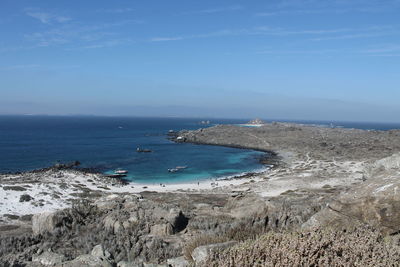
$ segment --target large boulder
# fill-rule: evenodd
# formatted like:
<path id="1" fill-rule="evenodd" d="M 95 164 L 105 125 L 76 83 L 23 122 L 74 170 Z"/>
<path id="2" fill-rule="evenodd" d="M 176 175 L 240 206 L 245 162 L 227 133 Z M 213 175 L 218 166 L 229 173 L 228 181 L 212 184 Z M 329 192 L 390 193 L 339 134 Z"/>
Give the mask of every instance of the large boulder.
<path id="1" fill-rule="evenodd" d="M 110 232 L 116 234 L 122 231 L 123 229 L 123 227 L 117 215 L 119 214 L 110 214 L 103 219 L 104 229 L 105 229 Z"/>
<path id="2" fill-rule="evenodd" d="M 95 257 L 100 258 L 110 259 L 111 255 L 107 250 L 104 250 L 102 245 L 98 245 L 94 247 L 91 252 L 91 255 Z"/>
<path id="3" fill-rule="evenodd" d="M 338 199 L 328 204 L 328 206 L 310 218 L 302 227 L 308 229 L 320 227 L 345 228 L 354 228 L 361 224 L 367 224 L 375 227 L 387 233 L 395 233 L 400 231 L 400 154 L 396 154 L 392 156 L 378 161 L 366 168 L 365 176 L 366 181 L 341 194 Z"/>
<path id="4" fill-rule="evenodd" d="M 266 201 L 262 198 L 256 195 L 246 195 L 246 196 L 236 199 L 237 198 L 231 199 L 230 199 L 225 207 L 230 214 L 234 217 L 238 219 L 243 218 L 248 218 L 253 216 L 253 215 L 258 213 L 267 209 Z"/>
<path id="5" fill-rule="evenodd" d="M 47 232 L 51 233 L 58 227 L 64 226 L 64 222 L 68 220 L 69 219 L 59 212 L 43 212 L 45 213 L 35 214 L 32 218 L 32 230 L 35 235 L 43 234 Z"/>
<path id="6" fill-rule="evenodd" d="M 172 235 L 174 232 L 172 225 L 169 223 L 165 223 L 163 224 L 159 224 L 151 226 L 150 234 L 156 236 L 165 236 Z"/>

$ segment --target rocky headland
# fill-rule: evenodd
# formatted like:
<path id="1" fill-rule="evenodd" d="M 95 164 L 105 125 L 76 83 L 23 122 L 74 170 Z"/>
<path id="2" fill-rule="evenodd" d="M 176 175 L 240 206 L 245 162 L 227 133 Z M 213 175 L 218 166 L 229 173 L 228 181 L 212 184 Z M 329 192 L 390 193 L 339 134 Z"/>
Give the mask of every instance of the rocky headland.
<path id="1" fill-rule="evenodd" d="M 268 152 L 271 157 L 264 162 L 272 168 L 245 178 L 219 182 L 211 187 L 191 186 L 166 190 L 121 183 L 98 174 L 72 169 L 48 169 L 37 172 L 0 175 L 0 266 L 191 266 L 297 266 L 397 266 L 400 259 L 400 130 L 376 131 L 320 127 L 286 123 L 267 123 L 256 127 L 242 127 L 230 125 L 220 125 L 194 131 L 182 131 L 172 138 L 176 141 L 254 149 Z"/>

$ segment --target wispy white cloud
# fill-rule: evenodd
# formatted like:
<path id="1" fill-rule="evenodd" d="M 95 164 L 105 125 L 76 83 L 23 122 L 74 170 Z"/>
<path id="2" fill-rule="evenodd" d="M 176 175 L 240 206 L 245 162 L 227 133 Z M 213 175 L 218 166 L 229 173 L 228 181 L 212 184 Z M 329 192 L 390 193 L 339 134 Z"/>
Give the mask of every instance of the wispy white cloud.
<path id="1" fill-rule="evenodd" d="M 195 39 L 216 38 L 229 37 L 264 36 L 275 39 L 280 38 L 291 37 L 291 42 L 299 41 L 304 43 L 315 42 L 320 42 L 326 40 L 342 40 L 368 38 L 376 38 L 382 36 L 397 36 L 400 34 L 400 30 L 399 26 L 393 25 L 385 25 L 381 26 L 373 26 L 362 28 L 353 28 L 313 29 L 294 29 L 264 26 L 260 26 L 251 28 L 233 29 L 223 30 L 200 34 L 176 35 L 154 37 L 146 40 L 148 42 L 167 42 L 188 40 Z M 297 50 L 275 51 L 269 51 L 267 50 L 259 52 L 265 54 L 269 53 L 294 54 L 331 54 L 335 52 L 335 49 L 325 49 L 307 50 L 295 49 Z M 353 51 L 353 53 L 360 53 L 360 51 Z"/>
<path id="2" fill-rule="evenodd" d="M 384 36 L 399 35 L 400 33 L 400 28 L 397 26 L 387 25 L 389 26 L 376 26 L 359 29 L 354 29 L 349 32 L 349 33 L 337 35 L 318 37 L 310 40 L 317 41 L 341 40 L 353 39 L 368 38 L 372 38 Z"/>
<path id="3" fill-rule="evenodd" d="M 365 8 L 370 9 L 377 8 L 379 9 L 383 7 L 400 7 L 400 2 L 397 0 L 350 0 L 352 1 L 346 0 L 328 0 L 324 1 L 316 0 L 282 0 L 274 7 L 279 8 L 328 8 L 361 8 L 359 9 Z"/>
<path id="4" fill-rule="evenodd" d="M 11 70 L 19 70 L 36 69 L 42 66 L 38 64 L 26 64 L 24 65 L 16 65 L 0 67 L 0 70 L 6 71 Z"/>
<path id="5" fill-rule="evenodd" d="M 149 39 L 148 41 L 153 42 L 175 41 L 177 41 L 191 39 L 209 38 L 212 37 L 229 36 L 238 35 L 245 32 L 245 30 L 242 32 L 242 30 L 235 30 L 237 31 L 229 30 L 220 30 L 222 31 L 209 32 L 211 33 L 197 34 L 186 35 L 176 36 L 154 37 Z"/>
<path id="6" fill-rule="evenodd" d="M 384 45 L 376 46 L 375 47 L 362 50 L 361 53 L 367 55 L 377 57 L 399 57 L 400 55 L 400 44 L 388 44 Z"/>
<path id="7" fill-rule="evenodd" d="M 176 41 L 186 39 L 188 38 L 182 37 L 176 36 L 178 37 L 155 37 L 150 39 L 149 41 L 152 42 L 157 42 L 172 41 Z"/>
<path id="8" fill-rule="evenodd" d="M 262 27 L 257 27 L 252 30 L 254 31 L 249 31 L 249 34 L 268 35 L 278 35 L 282 36 L 295 35 L 323 35 L 330 34 L 348 32 L 353 30 L 348 28 L 326 29 L 301 29 L 293 30 L 282 28 L 275 28 L 267 26 L 260 26 Z"/>
<path id="9" fill-rule="evenodd" d="M 209 38 L 213 37 L 232 36 L 257 35 L 281 36 L 300 35 L 327 35 L 336 33 L 340 33 L 351 32 L 352 29 L 343 28 L 333 29 L 308 29 L 292 30 L 284 28 L 273 27 L 265 26 L 258 26 L 258 27 L 238 29 L 233 30 L 231 29 L 223 30 L 212 32 L 200 34 L 182 35 L 151 38 L 149 41 L 177 41 L 189 39 Z"/>
<path id="10" fill-rule="evenodd" d="M 354 48 L 354 49 L 349 48 L 345 48 L 319 49 L 292 49 L 270 48 L 265 49 L 255 52 L 257 54 L 275 55 L 279 56 L 306 55 L 325 55 L 329 56 L 337 54 L 340 54 L 341 56 L 346 55 L 358 57 L 370 56 L 375 57 L 396 57 L 400 56 L 400 44 L 385 44 L 387 45 L 375 46 L 371 48 L 361 49 Z"/>
<path id="11" fill-rule="evenodd" d="M 93 25 L 83 25 L 79 23 L 71 23 L 52 28 L 46 31 L 36 32 L 24 35 L 26 39 L 31 42 L 36 43 L 36 46 L 42 47 L 68 44 L 77 47 L 103 47 L 110 46 L 111 43 L 117 43 L 116 40 L 118 40 L 118 43 L 122 44 L 122 38 L 119 37 L 119 33 L 116 28 L 143 23 L 142 21 L 134 20 L 121 20 L 118 21 Z"/>
<path id="12" fill-rule="evenodd" d="M 389 54 L 372 54 L 368 56 L 377 57 L 400 57 L 400 53 L 396 54 L 391 53 Z"/>
<path id="13" fill-rule="evenodd" d="M 256 17 L 269 17 L 283 15 L 299 15 L 320 14 L 328 14 L 326 13 L 333 14 L 331 13 L 340 14 L 347 13 L 353 11 L 350 9 L 309 9 L 307 10 L 301 9 L 297 10 L 273 10 L 261 12 L 255 14 Z"/>
<path id="14" fill-rule="evenodd" d="M 381 32 L 383 33 L 357 33 L 349 34 L 334 36 L 320 37 L 311 39 L 311 40 L 316 41 L 320 41 L 339 40 L 353 39 L 366 38 L 377 37 L 381 36 L 390 35 L 390 33 L 385 33 Z"/>
<path id="15" fill-rule="evenodd" d="M 311 50 L 278 50 L 270 49 L 268 50 L 264 50 L 256 52 L 256 54 L 265 54 L 284 55 L 324 55 L 337 53 L 341 52 L 340 53 L 344 52 L 342 50 L 332 49 Z"/>
<path id="16" fill-rule="evenodd" d="M 270 5 L 267 10 L 256 13 L 255 16 L 260 17 L 267 17 L 285 15 L 297 15 L 320 14 L 333 14 L 356 13 L 369 13 L 396 12 L 400 7 L 400 1 L 396 0 L 350 0 L 352 1 L 344 0 L 329 0 L 325 1 L 315 0 L 284 0 L 275 5 Z"/>
<path id="17" fill-rule="evenodd" d="M 106 13 L 116 14 L 129 13 L 134 11 L 136 9 L 130 8 L 113 8 L 111 9 L 98 9 L 97 12 Z"/>
<path id="18" fill-rule="evenodd" d="M 80 66 L 78 65 L 51 65 L 31 64 L 21 64 L 21 65 L 1 66 L 0 67 L 0 71 L 39 71 L 37 70 L 43 71 L 52 70 L 56 70 L 73 69 L 80 68 Z"/>
<path id="19" fill-rule="evenodd" d="M 241 10 L 244 8 L 240 5 L 234 5 L 230 6 L 220 7 L 205 9 L 192 12 L 188 12 L 191 13 L 208 14 L 224 12 L 235 11 Z"/>
<path id="20" fill-rule="evenodd" d="M 367 49 L 362 51 L 365 53 L 383 53 L 400 52 L 400 45 L 398 44 L 392 44 L 390 45 L 386 45 L 378 47 Z"/>
<path id="21" fill-rule="evenodd" d="M 123 39 L 119 39 L 109 40 L 101 42 L 83 46 L 81 47 L 76 48 L 78 49 L 97 49 L 113 47 L 122 45 L 126 45 L 135 43 L 135 41 L 131 39 L 127 38 Z M 75 49 L 68 49 L 71 50 L 77 50 Z"/>
<path id="22" fill-rule="evenodd" d="M 24 10 L 26 15 L 38 20 L 42 23 L 44 24 L 57 23 L 63 23 L 73 20 L 69 17 L 65 16 L 61 16 L 53 13 L 45 12 L 40 9 L 32 8 L 28 8 Z"/>

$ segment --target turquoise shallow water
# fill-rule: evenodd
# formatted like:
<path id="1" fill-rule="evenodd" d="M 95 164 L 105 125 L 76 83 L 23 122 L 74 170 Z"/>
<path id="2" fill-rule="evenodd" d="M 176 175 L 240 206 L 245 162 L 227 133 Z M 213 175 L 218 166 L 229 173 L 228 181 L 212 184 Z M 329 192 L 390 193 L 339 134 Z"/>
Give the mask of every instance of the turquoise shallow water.
<path id="1" fill-rule="evenodd" d="M 225 147 L 174 143 L 168 140 L 166 135 L 169 130 L 196 129 L 209 126 L 199 125 L 200 119 L 131 118 L 89 117 L 14 116 L 0 116 L 0 172 L 11 172 L 31 170 L 46 167 L 59 162 L 80 161 L 83 167 L 91 167 L 105 173 L 111 173 L 118 168 L 129 170 L 128 179 L 138 183 L 177 183 L 229 176 L 251 171 L 264 167 L 257 161 L 266 153 Z M 216 120 L 211 123 L 242 123 L 246 121 L 234 120 Z M 151 149 L 153 153 L 136 153 L 136 147 Z M 169 173 L 168 170 L 177 166 L 189 166 L 175 173 Z"/>

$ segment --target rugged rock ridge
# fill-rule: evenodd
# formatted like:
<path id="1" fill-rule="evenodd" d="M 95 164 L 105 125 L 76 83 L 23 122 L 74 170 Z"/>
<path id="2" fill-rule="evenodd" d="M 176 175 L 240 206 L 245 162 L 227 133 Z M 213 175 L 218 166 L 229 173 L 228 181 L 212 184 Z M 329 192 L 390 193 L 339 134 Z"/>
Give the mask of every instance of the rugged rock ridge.
<path id="1" fill-rule="evenodd" d="M 390 234 L 395 234 L 400 232 L 400 153 L 398 153 L 386 158 L 379 160 L 365 168 L 365 177 L 366 181 L 350 189 L 346 192 L 340 195 L 325 208 L 316 214 L 307 222 L 302 227 L 306 229 L 327 227 L 340 228 L 355 228 L 362 224 L 367 224 Z"/>
<path id="2" fill-rule="evenodd" d="M 50 264 L 62 262 L 62 266 L 88 266 L 92 264 L 99 266 L 115 266 L 118 262 L 122 266 L 130 266 L 122 264 L 164 263 L 182 255 L 186 243 L 200 236 L 218 236 L 222 239 L 241 238 L 274 229 L 294 229 L 306 221 L 330 199 L 330 192 L 324 201 L 319 194 L 310 192 L 275 198 L 268 201 L 254 194 L 245 192 L 241 194 L 223 195 L 212 194 L 208 195 L 194 194 L 190 196 L 180 193 L 175 194 L 171 193 L 167 194 L 145 193 L 141 195 L 109 195 L 92 202 L 88 201 L 77 204 L 72 208 L 54 212 L 35 215 L 32 221 L 33 234 L 10 238 L 0 238 L 0 264 L 18 264 L 31 266 L 33 258 L 38 266 L 53 266 Z M 102 257 L 96 257 L 99 246 L 104 250 Z"/>

